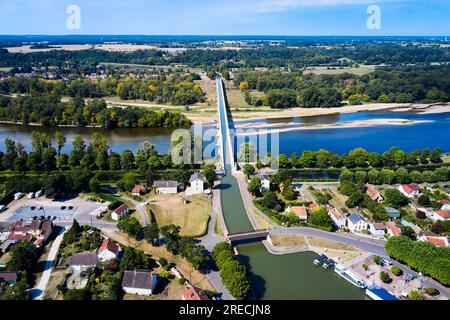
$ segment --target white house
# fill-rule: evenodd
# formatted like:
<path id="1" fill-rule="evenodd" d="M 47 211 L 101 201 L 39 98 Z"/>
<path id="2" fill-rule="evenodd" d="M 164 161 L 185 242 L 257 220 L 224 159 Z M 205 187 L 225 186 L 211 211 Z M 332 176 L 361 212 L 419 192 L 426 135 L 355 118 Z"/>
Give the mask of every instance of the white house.
<path id="1" fill-rule="evenodd" d="M 95 267 L 97 265 L 98 261 L 97 253 L 94 251 L 95 252 L 80 253 L 76 253 L 64 260 L 64 265 L 68 265 L 71 272 L 77 272 L 86 271 L 87 269 Z"/>
<path id="2" fill-rule="evenodd" d="M 411 184 L 404 184 L 398 187 L 398 189 L 401 193 L 410 198 L 412 198 L 419 195 L 421 188 L 418 184 L 413 183 Z"/>
<path id="3" fill-rule="evenodd" d="M 132 190 L 131 192 L 133 196 L 139 196 L 146 193 L 146 189 L 145 186 L 141 185 L 135 185 Z"/>
<path id="4" fill-rule="evenodd" d="M 97 253 L 98 260 L 101 262 L 107 261 L 115 259 L 118 259 L 119 255 L 119 246 L 115 243 L 107 238 L 105 238 L 102 243 L 102 244 Z"/>
<path id="5" fill-rule="evenodd" d="M 138 270 L 133 271 L 125 271 L 123 278 L 122 285 L 123 290 L 129 294 L 133 294 L 143 296 L 148 296 L 152 295 L 156 286 L 157 282 L 157 275 L 145 270 Z"/>
<path id="6" fill-rule="evenodd" d="M 336 208 L 332 207 L 329 207 L 328 210 L 328 214 L 332 219 L 337 228 L 342 228 L 346 226 L 346 219 L 344 215 Z"/>
<path id="7" fill-rule="evenodd" d="M 398 227 L 397 227 L 395 223 L 391 221 L 387 222 L 386 221 L 385 225 L 387 232 L 389 236 L 400 236 L 401 234 L 401 229 Z"/>
<path id="8" fill-rule="evenodd" d="M 154 184 L 155 189 L 156 187 L 156 192 L 159 194 L 177 194 L 178 192 L 178 182 L 176 181 L 155 181 Z"/>
<path id="9" fill-rule="evenodd" d="M 374 222 L 369 225 L 369 230 L 373 236 L 381 237 L 385 235 L 385 225 L 382 223 L 378 223 Z"/>
<path id="10" fill-rule="evenodd" d="M 368 229 L 368 225 L 366 221 L 360 216 L 356 213 L 351 213 L 347 218 L 347 226 L 351 231 L 356 232 L 360 232 Z"/>
<path id="11" fill-rule="evenodd" d="M 264 192 L 268 190 L 270 190 L 270 181 L 269 176 L 261 172 L 259 172 L 256 176 L 260 179 L 261 183 L 261 185 L 260 192 Z"/>
<path id="12" fill-rule="evenodd" d="M 117 221 L 121 219 L 121 218 L 129 213 L 129 209 L 128 205 L 124 204 L 123 204 L 117 208 L 112 212 L 111 217 L 113 220 Z"/>
<path id="13" fill-rule="evenodd" d="M 383 201 L 383 197 L 375 186 L 371 184 L 367 183 L 365 184 L 366 190 L 366 194 L 374 201 L 380 202 Z"/>
<path id="14" fill-rule="evenodd" d="M 433 216 L 433 220 L 438 221 L 438 220 L 443 221 L 450 220 L 450 210 L 439 210 L 435 212 L 434 212 Z"/>
<path id="15" fill-rule="evenodd" d="M 200 194 L 204 192 L 204 187 L 205 177 L 200 173 L 197 172 L 192 175 L 191 176 L 189 181 L 190 183 L 190 194 Z"/>
<path id="16" fill-rule="evenodd" d="M 417 238 L 418 241 L 423 241 L 428 242 L 436 246 L 437 247 L 449 247 L 449 241 L 447 237 L 428 236 L 422 236 Z"/>

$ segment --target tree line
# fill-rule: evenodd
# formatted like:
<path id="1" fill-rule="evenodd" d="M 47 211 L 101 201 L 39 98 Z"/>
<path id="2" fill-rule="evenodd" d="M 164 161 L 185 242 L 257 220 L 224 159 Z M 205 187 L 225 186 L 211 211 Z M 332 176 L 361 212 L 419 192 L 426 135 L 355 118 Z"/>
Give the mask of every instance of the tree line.
<path id="1" fill-rule="evenodd" d="M 329 74 L 316 75 L 311 73 L 307 74 L 300 72 L 283 72 L 275 70 L 265 71 L 258 71 L 246 70 L 235 73 L 234 82 L 235 87 L 241 89 L 245 94 L 246 102 L 252 105 L 259 106 L 263 105 L 275 108 L 306 107 L 339 107 L 346 99 L 351 106 L 369 102 L 380 103 L 405 103 L 422 102 L 426 103 L 446 101 L 450 100 L 450 66 L 446 66 L 419 66 L 380 68 L 373 72 L 365 75 L 358 75 L 347 73 L 333 75 Z M 251 95 L 248 90 L 257 90 L 265 93 L 263 97 Z"/>
<path id="2" fill-rule="evenodd" d="M 118 107 L 114 107 L 108 108 L 104 100 L 100 99 L 94 99 L 86 101 L 82 98 L 78 97 L 73 98 L 68 102 L 61 102 L 60 96 L 52 94 L 47 95 L 35 95 L 20 96 L 16 98 L 0 97 L 0 121 L 8 121 L 27 125 L 31 123 L 35 123 L 45 126 L 51 126 L 68 125 L 80 127 L 95 126 L 112 129 L 113 128 L 135 128 L 176 127 L 187 126 L 191 124 L 190 120 L 184 115 L 178 112 L 162 111 L 153 111 L 145 108 L 131 107 L 122 108 Z"/>

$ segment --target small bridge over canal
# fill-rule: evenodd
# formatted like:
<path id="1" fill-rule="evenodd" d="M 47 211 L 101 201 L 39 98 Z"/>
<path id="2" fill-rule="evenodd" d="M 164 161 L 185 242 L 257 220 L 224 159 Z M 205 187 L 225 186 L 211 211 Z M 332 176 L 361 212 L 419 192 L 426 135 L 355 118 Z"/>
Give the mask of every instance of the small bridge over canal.
<path id="1" fill-rule="evenodd" d="M 257 230 L 245 232 L 235 233 L 229 234 L 227 235 L 228 241 L 232 242 L 230 243 L 237 242 L 245 242 L 266 240 L 269 234 L 269 232 L 268 231 L 263 229 L 264 230 Z"/>

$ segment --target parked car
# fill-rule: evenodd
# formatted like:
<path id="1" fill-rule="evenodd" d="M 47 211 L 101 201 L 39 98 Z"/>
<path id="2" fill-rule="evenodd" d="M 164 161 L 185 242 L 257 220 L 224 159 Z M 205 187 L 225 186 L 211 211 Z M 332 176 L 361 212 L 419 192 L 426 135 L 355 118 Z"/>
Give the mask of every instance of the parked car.
<path id="1" fill-rule="evenodd" d="M 6 209 L 5 205 L 0 205 L 0 212 L 2 212 Z"/>
<path id="2" fill-rule="evenodd" d="M 22 192 L 18 192 L 14 194 L 14 200 L 18 200 L 23 197 L 23 193 Z"/>
<path id="3" fill-rule="evenodd" d="M 43 194 L 43 190 L 38 190 L 35 194 L 35 196 L 36 198 L 41 196 Z"/>
<path id="4" fill-rule="evenodd" d="M 383 266 L 388 266 L 392 265 L 392 261 L 391 263 L 390 261 L 385 259 L 381 259 L 380 262 Z"/>
<path id="5" fill-rule="evenodd" d="M 27 198 L 29 199 L 33 199 L 34 198 L 34 194 L 35 193 L 32 192 L 28 193 Z"/>

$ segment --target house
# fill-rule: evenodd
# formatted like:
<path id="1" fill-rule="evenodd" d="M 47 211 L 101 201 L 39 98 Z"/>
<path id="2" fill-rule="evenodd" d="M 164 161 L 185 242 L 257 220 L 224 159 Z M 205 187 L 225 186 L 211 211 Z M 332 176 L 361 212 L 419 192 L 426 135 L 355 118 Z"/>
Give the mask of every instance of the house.
<path id="1" fill-rule="evenodd" d="M 347 226 L 351 231 L 356 232 L 360 232 L 368 229 L 368 225 L 366 221 L 359 215 L 356 213 L 351 213 L 347 218 Z"/>
<path id="2" fill-rule="evenodd" d="M 68 270 L 70 271 L 68 272 L 80 272 L 85 271 L 96 266 L 98 264 L 98 260 L 97 253 L 96 251 L 92 252 L 76 253 L 65 259 L 64 259 L 62 264 L 65 266 L 69 266 Z"/>
<path id="3" fill-rule="evenodd" d="M 176 181 L 155 181 L 154 184 L 155 189 L 156 187 L 156 192 L 159 194 L 177 194 L 178 192 L 178 182 Z"/>
<path id="4" fill-rule="evenodd" d="M 270 190 L 270 180 L 268 175 L 261 172 L 257 172 L 259 173 L 255 176 L 261 181 L 261 185 L 260 192 L 264 192 Z"/>
<path id="5" fill-rule="evenodd" d="M 14 244 L 19 242 L 26 241 L 32 242 L 37 247 L 43 246 L 53 232 L 53 223 L 49 220 L 44 220 L 34 219 L 30 221 L 26 221 L 22 220 L 17 221 L 10 226 L 10 232 L 8 236 L 7 240 Z"/>
<path id="6" fill-rule="evenodd" d="M 97 253 L 98 260 L 101 262 L 107 261 L 115 259 L 118 259 L 119 255 L 119 247 L 115 242 L 111 241 L 107 238 L 105 238 L 102 243 L 102 244 L 98 250 Z"/>
<path id="7" fill-rule="evenodd" d="M 289 206 L 286 210 L 287 213 L 292 213 L 296 215 L 300 220 L 307 221 L 308 217 L 308 211 L 306 207 L 304 206 Z"/>
<path id="8" fill-rule="evenodd" d="M 375 186 L 371 184 L 367 183 L 365 184 L 366 190 L 366 194 L 374 201 L 379 202 L 383 201 L 384 198 L 383 197 Z"/>
<path id="9" fill-rule="evenodd" d="M 132 196 L 139 196 L 146 193 L 146 189 L 145 186 L 141 185 L 135 185 L 132 190 L 132 192 L 131 190 Z"/>
<path id="10" fill-rule="evenodd" d="M 369 230 L 373 236 L 381 237 L 385 235 L 385 225 L 382 223 L 378 223 L 374 222 L 369 225 Z"/>
<path id="11" fill-rule="evenodd" d="M 0 272 L 0 284 L 3 282 L 5 282 L 10 285 L 12 285 L 16 284 L 17 280 L 17 273 L 15 272 Z"/>
<path id="12" fill-rule="evenodd" d="M 390 207 L 385 207 L 385 210 L 389 218 L 394 219 L 399 218 L 401 215 L 400 211 L 394 208 Z"/>
<path id="13" fill-rule="evenodd" d="M 190 183 L 190 194 L 200 194 L 204 192 L 204 188 L 205 178 L 201 173 L 195 172 L 197 173 L 192 174 L 189 181 Z"/>
<path id="14" fill-rule="evenodd" d="M 442 205 L 441 210 L 450 210 L 450 201 L 446 199 L 442 200 L 440 202 Z"/>
<path id="15" fill-rule="evenodd" d="M 144 296 L 148 296 L 152 295 L 156 286 L 157 282 L 157 275 L 153 274 L 146 270 L 136 270 L 132 271 L 125 271 L 122 282 L 122 287 L 125 293 L 139 295 Z"/>
<path id="16" fill-rule="evenodd" d="M 391 222 L 386 222 L 385 225 L 387 232 L 389 236 L 400 236 L 401 234 L 401 229 L 398 227 L 397 227 L 395 223 L 390 221 Z"/>
<path id="17" fill-rule="evenodd" d="M 338 209 L 333 207 L 329 207 L 328 210 L 328 215 L 330 216 L 334 223 L 336 227 L 341 228 L 345 227 L 346 225 L 346 218 Z"/>
<path id="18" fill-rule="evenodd" d="M 117 221 L 121 219 L 121 218 L 129 213 L 129 208 L 127 204 L 123 204 L 117 208 L 112 212 L 111 217 L 113 220 Z"/>
<path id="19" fill-rule="evenodd" d="M 421 188 L 418 184 L 413 183 L 411 184 L 404 184 L 398 187 L 398 189 L 401 193 L 410 198 L 412 198 L 419 195 Z"/>
<path id="20" fill-rule="evenodd" d="M 435 212 L 434 216 L 436 220 L 438 220 L 445 221 L 450 220 L 450 210 L 439 210 Z"/>
<path id="21" fill-rule="evenodd" d="M 422 236 L 417 239 L 419 241 L 425 241 L 430 243 L 436 246 L 437 247 L 449 247 L 449 241 L 447 237 L 428 236 Z"/>
<path id="22" fill-rule="evenodd" d="M 182 300 L 195 300 L 199 301 L 204 300 L 202 301 L 210 300 L 209 298 L 204 291 L 199 288 L 191 286 L 188 286 L 183 289 L 182 294 L 181 296 Z"/>

